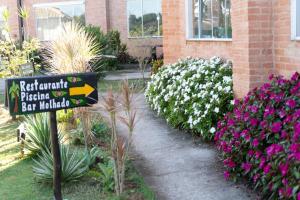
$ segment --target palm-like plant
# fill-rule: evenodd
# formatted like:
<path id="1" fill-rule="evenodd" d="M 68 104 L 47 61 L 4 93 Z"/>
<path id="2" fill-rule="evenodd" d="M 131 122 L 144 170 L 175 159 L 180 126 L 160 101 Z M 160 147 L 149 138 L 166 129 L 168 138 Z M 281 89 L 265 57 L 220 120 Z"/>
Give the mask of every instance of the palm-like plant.
<path id="1" fill-rule="evenodd" d="M 9 90 L 9 94 L 11 95 L 11 99 L 14 100 L 14 108 L 13 112 L 16 113 L 18 112 L 19 95 L 20 88 L 18 84 L 14 83 L 16 82 L 14 80 L 13 83 Z"/>
<path id="2" fill-rule="evenodd" d="M 34 156 L 42 151 L 50 151 L 51 147 L 51 140 L 50 129 L 49 118 L 47 114 L 48 113 L 39 113 L 39 114 L 28 116 L 25 119 L 25 126 L 27 135 L 26 136 L 25 146 Z M 60 141 L 62 138 L 60 135 L 59 137 Z"/>
<path id="3" fill-rule="evenodd" d="M 82 156 L 77 152 L 75 152 L 71 153 L 68 146 L 62 145 L 60 146 L 61 164 L 61 176 L 62 182 L 66 182 L 75 181 L 82 177 L 88 170 L 88 166 L 85 163 L 85 158 Z M 33 172 L 39 179 L 44 181 L 47 182 L 52 182 L 53 180 L 53 158 L 51 152 L 48 150 L 44 150 L 46 151 L 42 151 L 37 160 L 35 158 L 34 161 Z"/>

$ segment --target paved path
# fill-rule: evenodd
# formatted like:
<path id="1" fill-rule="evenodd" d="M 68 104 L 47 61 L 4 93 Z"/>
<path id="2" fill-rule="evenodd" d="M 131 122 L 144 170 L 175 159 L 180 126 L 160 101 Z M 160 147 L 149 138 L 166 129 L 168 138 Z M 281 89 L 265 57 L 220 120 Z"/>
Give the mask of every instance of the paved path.
<path id="1" fill-rule="evenodd" d="M 116 80 L 133 79 L 140 79 L 142 78 L 142 74 L 139 70 L 136 69 L 132 70 L 120 70 L 109 72 L 108 71 L 104 79 L 105 80 Z M 149 70 L 147 70 L 144 75 L 145 75 L 145 78 L 149 78 L 151 73 Z"/>
<path id="2" fill-rule="evenodd" d="M 137 125 L 133 141 L 134 143 L 134 149 L 135 159 L 134 163 L 145 179 L 146 183 L 156 192 L 158 200 L 249 200 L 256 200 L 255 196 L 251 195 L 252 192 L 241 185 L 237 185 L 230 181 L 225 181 L 223 175 L 223 169 L 219 160 L 215 148 L 211 145 L 203 143 L 196 145 L 191 137 L 187 134 L 169 127 L 163 119 L 157 117 L 155 113 L 151 111 L 145 103 L 143 95 L 139 95 L 138 104 L 142 117 Z"/>
<path id="3" fill-rule="evenodd" d="M 5 91 L 5 79 L 2 79 L 1 77 L 0 82 L 0 94 L 3 94 Z"/>

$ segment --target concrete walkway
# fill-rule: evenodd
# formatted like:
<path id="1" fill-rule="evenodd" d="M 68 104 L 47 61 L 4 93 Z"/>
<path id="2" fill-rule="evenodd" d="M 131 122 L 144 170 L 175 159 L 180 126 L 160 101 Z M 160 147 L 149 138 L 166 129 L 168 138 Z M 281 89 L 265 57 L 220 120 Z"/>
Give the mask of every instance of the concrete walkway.
<path id="1" fill-rule="evenodd" d="M 196 145 L 190 135 L 184 133 L 169 127 L 164 120 L 156 116 L 154 112 L 149 109 L 142 94 L 139 96 L 137 104 L 140 112 L 141 118 L 137 125 L 133 139 L 134 149 L 134 162 L 137 168 L 145 179 L 146 183 L 155 191 L 158 200 L 249 200 L 253 200 L 257 199 L 249 190 L 242 185 L 235 184 L 231 181 L 224 181 L 222 164 L 218 157 L 215 147 L 211 145 L 203 143 Z"/>
<path id="2" fill-rule="evenodd" d="M 133 70 L 120 70 L 109 72 L 108 71 L 104 79 L 104 80 L 108 80 L 112 81 L 116 80 L 133 79 L 140 79 L 142 78 L 142 74 L 140 70 L 136 69 L 131 69 Z M 147 70 L 144 74 L 145 78 L 149 78 L 151 74 L 151 73 L 148 68 Z"/>

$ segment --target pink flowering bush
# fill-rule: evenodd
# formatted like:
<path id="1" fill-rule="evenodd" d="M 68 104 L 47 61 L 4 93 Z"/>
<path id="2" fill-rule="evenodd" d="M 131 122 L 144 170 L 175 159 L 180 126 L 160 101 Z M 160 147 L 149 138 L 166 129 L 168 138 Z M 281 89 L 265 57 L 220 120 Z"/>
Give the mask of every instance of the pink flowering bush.
<path id="1" fill-rule="evenodd" d="M 261 87 L 253 90 L 241 101 L 235 99 L 234 110 L 226 115 L 223 120 L 218 122 L 217 131 L 215 135 L 215 140 L 218 147 L 222 152 L 226 169 L 224 175 L 226 179 L 233 178 L 234 180 L 241 176 L 246 177 L 254 184 L 255 188 L 261 190 L 263 198 L 276 199 L 293 199 L 300 200 L 300 77 L 298 73 L 295 73 L 290 80 L 279 77 L 270 76 L 270 83 L 266 83 Z"/>

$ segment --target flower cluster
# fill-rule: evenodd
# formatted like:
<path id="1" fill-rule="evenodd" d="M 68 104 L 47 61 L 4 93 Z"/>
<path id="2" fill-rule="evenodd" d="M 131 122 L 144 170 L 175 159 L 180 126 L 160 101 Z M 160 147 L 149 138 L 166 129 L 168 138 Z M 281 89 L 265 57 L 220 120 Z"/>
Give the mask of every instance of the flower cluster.
<path id="1" fill-rule="evenodd" d="M 232 109 L 233 105 L 232 76 L 232 68 L 230 63 L 225 63 L 221 58 L 214 57 L 209 60 L 203 59 L 195 59 L 189 58 L 182 60 L 174 64 L 165 66 L 160 69 L 157 74 L 153 75 L 151 80 L 148 84 L 145 94 L 150 106 L 168 121 L 173 126 L 193 131 L 194 133 L 199 134 L 205 139 L 213 139 L 216 128 L 217 121 L 223 117 L 225 113 Z"/>
<path id="2" fill-rule="evenodd" d="M 224 174 L 225 178 L 236 178 L 242 176 L 248 177 L 254 184 L 256 188 L 261 188 L 264 198 L 273 199 L 295 199 L 300 200 L 300 99 L 300 77 L 298 73 L 295 73 L 290 80 L 279 77 L 270 76 L 270 83 L 265 83 L 262 87 L 251 90 L 245 98 L 241 101 L 235 100 L 233 111 L 227 114 L 222 121 L 218 122 L 215 140 L 222 153 L 227 170 Z"/>

